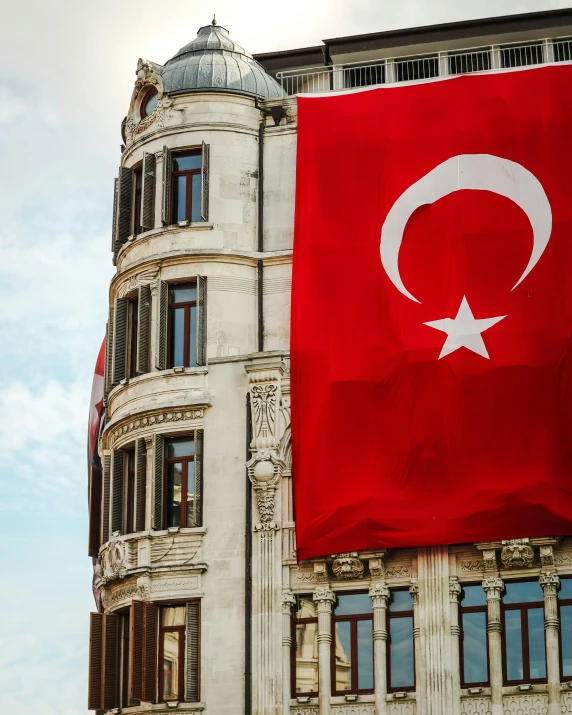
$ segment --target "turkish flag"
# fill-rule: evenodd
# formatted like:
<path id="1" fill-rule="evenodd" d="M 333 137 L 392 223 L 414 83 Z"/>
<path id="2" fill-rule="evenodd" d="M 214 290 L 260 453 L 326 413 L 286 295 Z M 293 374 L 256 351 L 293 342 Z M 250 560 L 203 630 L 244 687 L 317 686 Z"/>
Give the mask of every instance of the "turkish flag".
<path id="1" fill-rule="evenodd" d="M 104 388 L 104 378 L 105 348 L 106 342 L 105 337 L 100 348 L 96 362 L 92 384 L 92 389 L 89 410 L 88 437 L 88 468 L 95 464 L 97 458 L 97 441 L 99 434 L 101 416 L 103 408 Z"/>
<path id="2" fill-rule="evenodd" d="M 295 515 L 299 558 L 366 549 L 482 541 L 531 536 L 572 534 L 572 91 L 572 66 L 566 63 L 523 70 L 469 75 L 334 94 L 298 96 L 298 144 L 291 339 L 292 422 Z"/>

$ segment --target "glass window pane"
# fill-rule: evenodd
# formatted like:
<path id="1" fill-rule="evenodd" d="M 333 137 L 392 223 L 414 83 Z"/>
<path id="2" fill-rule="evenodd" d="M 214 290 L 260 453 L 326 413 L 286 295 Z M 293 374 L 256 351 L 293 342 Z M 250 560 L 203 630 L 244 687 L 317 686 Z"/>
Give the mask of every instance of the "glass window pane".
<path id="1" fill-rule="evenodd" d="M 347 691 L 351 689 L 351 622 L 339 622 L 335 623 L 335 691 Z"/>
<path id="2" fill-rule="evenodd" d="M 167 493 L 166 497 L 167 503 L 167 527 L 175 527 L 180 526 L 181 504 L 182 463 L 169 463 L 167 466 Z"/>
<path id="3" fill-rule="evenodd" d="M 144 111 L 148 117 L 153 111 L 157 103 L 158 98 L 158 94 L 154 92 L 147 100 L 145 104 Z"/>
<path id="4" fill-rule="evenodd" d="M 372 601 L 367 593 L 362 593 L 360 594 L 346 594 L 348 595 L 337 594 L 337 602 L 335 608 L 335 616 L 346 615 L 365 614 L 373 612 Z"/>
<path id="5" fill-rule="evenodd" d="M 312 623 L 296 624 L 296 693 L 314 693 L 318 692 L 318 659 L 317 622 Z"/>
<path id="6" fill-rule="evenodd" d="M 481 585 L 473 585 L 469 586 L 463 586 L 462 588 L 461 603 L 462 607 L 486 606 L 486 594 Z"/>
<path id="7" fill-rule="evenodd" d="M 187 155 L 181 155 L 181 154 L 173 156 L 173 171 L 184 171 L 201 168 L 201 154 Z"/>
<path id="8" fill-rule="evenodd" d="M 464 680 L 465 684 L 480 683 L 488 682 L 487 652 L 486 621 L 486 612 L 476 612 L 474 613 L 462 613 L 462 619 L 463 657 L 463 668 Z"/>
<path id="9" fill-rule="evenodd" d="M 198 526 L 196 510 L 197 506 L 195 498 L 195 466 L 194 461 L 187 462 L 187 526 L 189 527 Z"/>
<path id="10" fill-rule="evenodd" d="M 411 594 L 406 590 L 401 591 L 392 591 L 389 606 L 389 611 L 394 612 L 409 611 L 413 610 L 413 603 Z"/>
<path id="11" fill-rule="evenodd" d="M 166 627 L 169 626 L 181 626 L 185 625 L 185 613 L 186 611 L 185 606 L 178 606 L 176 607 L 165 607 L 161 608 L 161 625 Z"/>
<path id="12" fill-rule="evenodd" d="M 402 687 L 414 687 L 414 681 L 413 627 L 413 617 L 389 618 L 390 680 L 390 687 L 394 689 Z"/>
<path id="13" fill-rule="evenodd" d="M 169 284 L 169 303 L 174 303 L 191 302 L 196 300 L 196 283 L 186 283 L 182 284 Z"/>
<path id="14" fill-rule="evenodd" d="M 572 578 L 561 578 L 561 585 L 560 590 L 558 595 L 559 599 L 564 600 L 568 600 L 568 599 L 572 600 Z"/>
<path id="15" fill-rule="evenodd" d="M 173 177 L 175 178 L 173 186 L 173 222 L 186 221 L 186 185 L 187 179 L 186 175 Z"/>
<path id="16" fill-rule="evenodd" d="M 163 634 L 163 700 L 179 700 L 178 685 L 179 663 L 179 632 L 168 632 Z"/>
<path id="17" fill-rule="evenodd" d="M 565 677 L 572 677 L 572 605 L 567 605 L 560 608 L 561 629 L 562 661 L 562 675 Z"/>
<path id="18" fill-rule="evenodd" d="M 545 637 L 544 626 L 544 608 L 534 608 L 528 610 L 528 629 L 529 651 L 530 679 L 541 679 L 546 678 Z"/>
<path id="19" fill-rule="evenodd" d="M 194 174 L 191 178 L 192 183 L 191 186 L 192 193 L 191 200 L 191 222 L 197 222 L 201 221 L 201 174 Z"/>
<path id="20" fill-rule="evenodd" d="M 171 355 L 170 366 L 172 367 L 184 365 L 184 326 L 185 308 L 176 308 L 171 310 L 170 335 L 170 357 Z"/>
<path id="21" fill-rule="evenodd" d="M 194 455 L 194 439 L 191 437 L 183 437 L 181 438 L 172 439 L 167 442 L 166 449 L 166 455 L 168 458 L 177 457 L 186 457 Z"/>
<path id="22" fill-rule="evenodd" d="M 193 367 L 197 366 L 196 360 L 197 352 L 196 346 L 197 334 L 197 315 L 196 317 L 197 310 L 196 306 L 190 306 L 190 345 L 189 366 Z"/>
<path id="23" fill-rule="evenodd" d="M 374 689 L 373 670 L 373 646 L 372 621 L 368 620 L 357 621 L 357 639 L 358 661 L 358 690 Z"/>
<path id="24" fill-rule="evenodd" d="M 505 594 L 503 598 L 503 603 L 510 604 L 538 602 L 543 603 L 543 591 L 538 581 L 522 582 L 513 582 L 507 581 L 505 584 Z"/>
<path id="25" fill-rule="evenodd" d="M 317 609 L 316 605 L 313 601 L 311 596 L 307 596 L 297 596 L 296 610 L 295 613 L 296 618 L 308 618 L 317 617 Z"/>
<path id="26" fill-rule="evenodd" d="M 506 654 L 506 669 L 507 677 L 508 681 L 523 680 L 523 675 L 522 633 L 521 622 L 521 610 L 505 611 L 505 632 Z"/>

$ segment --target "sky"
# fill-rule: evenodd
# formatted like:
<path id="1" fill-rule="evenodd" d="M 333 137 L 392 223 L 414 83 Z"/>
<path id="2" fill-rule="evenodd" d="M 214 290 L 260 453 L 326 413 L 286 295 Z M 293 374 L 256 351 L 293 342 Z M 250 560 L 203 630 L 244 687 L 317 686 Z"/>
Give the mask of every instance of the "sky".
<path id="1" fill-rule="evenodd" d="M 530 11 L 572 7 L 572 0 L 347 0 L 295 0 L 274 4 L 259 0 L 97 0 L 24 0 L 3 3 L 0 13 L 0 283 L 2 309 L 0 316 L 0 607 L 0 712 L 15 715 L 86 715 L 89 611 L 94 609 L 91 591 L 91 562 L 87 555 L 86 433 L 89 395 L 94 364 L 105 329 L 108 284 L 113 273 L 110 251 L 112 185 L 120 159 L 120 125 L 129 105 L 138 57 L 164 63 L 215 15 L 234 40 L 253 53 L 315 45 L 323 38 Z"/>

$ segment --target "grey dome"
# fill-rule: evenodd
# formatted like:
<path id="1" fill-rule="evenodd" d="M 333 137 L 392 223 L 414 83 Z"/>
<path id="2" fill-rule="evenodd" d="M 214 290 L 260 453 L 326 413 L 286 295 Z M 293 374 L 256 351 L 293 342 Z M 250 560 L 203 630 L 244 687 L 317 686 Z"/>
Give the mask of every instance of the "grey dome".
<path id="1" fill-rule="evenodd" d="M 279 98 L 287 94 L 275 79 L 268 75 L 259 63 L 240 46 L 231 40 L 226 29 L 213 23 L 199 29 L 197 38 L 179 50 L 174 57 L 167 62 L 162 70 L 165 92 L 169 94 L 183 93 L 195 90 L 209 90 L 230 91 L 254 95 L 264 98 Z"/>

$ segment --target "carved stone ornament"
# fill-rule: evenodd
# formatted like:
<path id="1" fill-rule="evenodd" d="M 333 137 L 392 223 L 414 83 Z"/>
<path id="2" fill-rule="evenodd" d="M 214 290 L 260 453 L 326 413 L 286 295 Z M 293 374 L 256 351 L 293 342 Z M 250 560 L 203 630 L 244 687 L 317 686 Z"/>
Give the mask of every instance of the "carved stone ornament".
<path id="1" fill-rule="evenodd" d="M 544 591 L 548 588 L 548 592 L 557 593 L 560 586 L 560 580 L 559 576 L 554 572 L 549 573 L 543 573 L 540 575 L 539 582 Z"/>
<path id="2" fill-rule="evenodd" d="M 369 595 L 372 600 L 374 606 L 379 607 L 385 607 L 390 597 L 390 592 L 388 588 L 385 584 L 379 583 L 375 583 L 377 584 L 372 584 L 369 590 Z"/>
<path id="3" fill-rule="evenodd" d="M 263 524 L 272 522 L 274 519 L 276 487 L 281 475 L 282 464 L 276 457 L 274 451 L 266 450 L 260 450 L 255 455 L 247 464 L 248 474 L 255 492 L 260 519 Z"/>
<path id="4" fill-rule="evenodd" d="M 334 592 L 328 588 L 322 587 L 315 590 L 313 594 L 313 601 L 317 603 L 326 603 L 333 604 L 336 598 Z"/>
<path id="5" fill-rule="evenodd" d="M 485 571 L 497 571 L 498 567 L 495 549 L 487 549 L 483 551 L 483 563 Z"/>
<path id="6" fill-rule="evenodd" d="M 539 552 L 541 565 L 543 568 L 550 567 L 554 567 L 554 553 L 552 545 L 544 545 L 539 547 Z"/>
<path id="7" fill-rule="evenodd" d="M 504 567 L 508 569 L 517 568 L 532 568 L 534 559 L 534 552 L 527 539 L 512 539 L 503 542 L 503 547 L 501 553 L 501 561 Z"/>
<path id="8" fill-rule="evenodd" d="M 117 298 L 123 298 L 127 295 L 141 286 L 152 284 L 157 277 L 160 268 L 156 266 L 147 269 L 128 278 L 120 284 L 117 290 Z"/>
<path id="9" fill-rule="evenodd" d="M 252 409 L 255 430 L 255 434 L 252 447 L 259 449 L 275 447 L 276 406 L 278 391 L 278 385 L 275 383 L 264 383 L 262 384 L 255 384 L 251 386 Z"/>
<path id="10" fill-rule="evenodd" d="M 149 60 L 139 59 L 137 67 L 137 78 L 132 96 L 130 112 L 125 125 L 125 136 L 127 145 L 132 143 L 136 135 L 144 131 L 154 123 L 160 128 L 164 127 L 165 110 L 173 105 L 173 100 L 164 94 L 164 87 L 162 78 Z M 157 102 L 152 112 L 145 117 L 141 118 L 139 105 L 150 87 L 157 89 Z"/>
<path id="11" fill-rule="evenodd" d="M 384 578 L 384 574 L 383 557 L 376 557 L 374 558 L 370 558 L 368 562 L 369 570 L 372 579 Z"/>
<path id="12" fill-rule="evenodd" d="M 449 587 L 450 601 L 453 603 L 457 603 L 461 594 L 462 590 L 461 586 L 459 582 L 458 577 L 455 576 L 451 576 L 449 582 Z"/>
<path id="13" fill-rule="evenodd" d="M 410 586 L 409 589 L 409 593 L 411 594 L 413 601 L 414 605 L 418 605 L 419 601 L 419 585 L 417 581 L 412 581 Z"/>
<path id="14" fill-rule="evenodd" d="M 111 433 L 109 446 L 113 446 L 117 440 L 124 435 L 131 434 L 134 436 L 139 432 L 153 426 L 157 426 L 174 422 L 187 420 L 189 421 L 202 419 L 204 414 L 204 408 L 188 408 L 190 409 L 170 410 L 143 416 L 128 421 L 121 424 Z"/>
<path id="15" fill-rule="evenodd" d="M 316 583 L 327 583 L 329 579 L 328 580 L 328 576 L 327 563 L 324 561 L 314 562 L 313 575 L 313 581 Z"/>
<path id="16" fill-rule="evenodd" d="M 498 577 L 489 577 L 484 580 L 482 584 L 483 589 L 487 592 L 487 595 L 495 595 L 494 592 L 498 591 L 497 597 L 500 597 L 500 595 L 504 589 L 504 583 L 502 579 Z"/>
<path id="17" fill-rule="evenodd" d="M 111 581 L 124 578 L 126 574 L 126 560 L 125 543 L 120 540 L 113 539 L 107 545 L 102 555 L 102 577 L 98 583 L 98 587 L 103 587 Z"/>
<path id="18" fill-rule="evenodd" d="M 363 577 L 364 573 L 364 564 L 357 557 L 357 552 L 349 552 L 335 556 L 332 566 L 332 570 L 335 577 L 339 580 L 359 579 Z"/>

